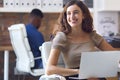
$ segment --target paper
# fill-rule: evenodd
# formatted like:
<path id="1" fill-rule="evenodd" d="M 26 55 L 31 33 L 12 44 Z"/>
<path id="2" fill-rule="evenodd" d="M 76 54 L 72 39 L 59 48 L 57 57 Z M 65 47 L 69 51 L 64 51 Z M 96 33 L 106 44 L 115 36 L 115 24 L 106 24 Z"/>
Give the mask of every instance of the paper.
<path id="1" fill-rule="evenodd" d="M 116 35 L 119 31 L 119 16 L 118 12 L 101 12 L 99 13 L 98 14 L 98 19 L 97 17 L 98 21 L 97 19 L 98 24 L 99 25 L 95 27 L 97 27 L 97 32 L 103 36 L 105 36 Z"/>

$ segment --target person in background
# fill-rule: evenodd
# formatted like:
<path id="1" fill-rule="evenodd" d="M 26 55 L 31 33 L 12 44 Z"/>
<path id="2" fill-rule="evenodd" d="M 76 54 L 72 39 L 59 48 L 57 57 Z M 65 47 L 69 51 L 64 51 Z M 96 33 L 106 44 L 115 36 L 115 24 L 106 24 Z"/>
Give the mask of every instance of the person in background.
<path id="1" fill-rule="evenodd" d="M 41 57 L 41 53 L 39 49 L 39 45 L 40 47 L 44 41 L 44 38 L 41 32 L 38 31 L 39 27 L 40 28 L 43 16 L 42 10 L 41 12 L 39 9 L 34 9 L 30 12 L 29 17 L 29 22 L 26 26 L 26 29 L 29 43 L 34 56 L 35 57 Z M 39 59 L 35 60 L 35 67 L 33 68 L 43 68 L 42 59 Z"/>
<path id="2" fill-rule="evenodd" d="M 98 34 L 97 34 L 95 30 L 93 30 L 93 19 L 87 7 L 82 1 L 78 0 L 70 0 L 65 6 L 63 11 L 60 15 L 59 20 L 58 18 L 58 22 L 59 28 L 57 25 L 57 30 L 55 31 L 55 35 L 53 39 L 51 49 L 50 54 L 47 65 L 46 74 L 49 75 L 56 74 L 67 77 L 66 78 L 66 80 L 73 80 L 68 77 L 71 76 L 78 77 L 79 71 L 79 67 L 81 52 L 83 52 L 88 51 L 88 52 L 92 51 L 96 51 L 96 47 L 101 50 L 104 51 L 117 50 L 114 48 L 104 40 L 104 38 Z M 61 53 L 62 51 L 62 53 L 66 68 L 58 67 L 57 64 L 59 56 Z M 100 79 L 95 78 L 91 78 L 88 80 L 94 80 L 92 79 L 98 80 Z M 104 78 L 102 78 L 102 80 L 106 79 Z"/>

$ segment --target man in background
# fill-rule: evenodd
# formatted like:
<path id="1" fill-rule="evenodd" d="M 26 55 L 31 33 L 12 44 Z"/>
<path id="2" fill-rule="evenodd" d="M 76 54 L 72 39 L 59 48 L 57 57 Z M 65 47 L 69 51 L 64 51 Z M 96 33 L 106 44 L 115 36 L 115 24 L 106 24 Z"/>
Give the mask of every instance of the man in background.
<path id="1" fill-rule="evenodd" d="M 34 58 L 39 57 L 41 57 L 41 53 L 39 49 L 39 45 L 40 47 L 44 41 L 44 38 L 41 32 L 38 31 L 39 27 L 40 28 L 43 16 L 42 10 L 41 12 L 39 9 L 34 9 L 30 12 L 29 17 L 29 22 L 26 26 L 26 29 L 29 43 L 34 56 Z M 43 68 L 42 59 L 37 59 L 36 61 L 35 59 L 35 64 L 34 68 Z"/>

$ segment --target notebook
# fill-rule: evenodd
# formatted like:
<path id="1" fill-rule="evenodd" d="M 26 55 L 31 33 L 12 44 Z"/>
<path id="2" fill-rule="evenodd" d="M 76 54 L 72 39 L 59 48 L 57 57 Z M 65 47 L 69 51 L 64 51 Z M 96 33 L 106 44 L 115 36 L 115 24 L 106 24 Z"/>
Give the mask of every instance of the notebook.
<path id="1" fill-rule="evenodd" d="M 96 77 L 100 78 L 107 77 L 113 77 L 117 76 L 118 69 L 118 65 L 120 58 L 120 51 L 101 51 L 97 52 L 82 52 L 81 57 L 80 66 L 79 79 L 86 79 L 92 77 Z"/>

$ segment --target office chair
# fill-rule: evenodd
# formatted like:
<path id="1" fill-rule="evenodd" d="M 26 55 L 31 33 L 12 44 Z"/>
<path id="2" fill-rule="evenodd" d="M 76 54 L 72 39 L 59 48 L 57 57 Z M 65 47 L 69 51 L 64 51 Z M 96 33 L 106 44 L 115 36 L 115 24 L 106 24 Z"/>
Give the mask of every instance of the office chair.
<path id="1" fill-rule="evenodd" d="M 46 41 L 48 42 L 44 42 L 42 45 L 42 46 L 39 47 L 39 49 L 41 52 L 41 53 L 43 64 L 44 69 L 46 69 L 46 66 L 48 58 L 50 54 L 51 46 L 52 42 L 50 41 Z M 65 67 L 64 61 L 63 60 L 62 55 L 61 53 L 58 60 L 58 64 L 57 65 L 61 67 Z"/>
<path id="2" fill-rule="evenodd" d="M 35 64 L 35 57 L 34 59 L 33 54 L 30 48 L 30 47 L 27 36 L 26 29 L 24 24 L 15 24 L 13 25 L 8 28 L 10 36 L 12 46 L 16 56 L 16 68 L 19 72 L 23 72 L 28 73 L 34 76 L 39 76 L 43 74 L 44 74 L 44 69 L 32 69 L 32 66 L 33 68 Z M 40 59 L 42 57 L 40 57 L 36 58 L 36 59 Z"/>
<path id="3" fill-rule="evenodd" d="M 43 63 L 43 67 L 46 71 L 46 66 L 48 58 L 50 54 L 51 46 L 52 42 L 50 41 L 46 41 L 48 42 L 44 42 L 42 45 L 42 46 L 39 47 L 39 49 L 41 52 L 42 59 Z M 39 80 L 64 80 L 66 79 L 62 76 L 56 74 L 47 76 L 46 74 L 42 76 L 41 76 Z M 57 65 L 61 67 L 65 67 L 64 61 L 63 60 L 62 55 L 61 53 L 58 60 L 58 64 Z"/>

